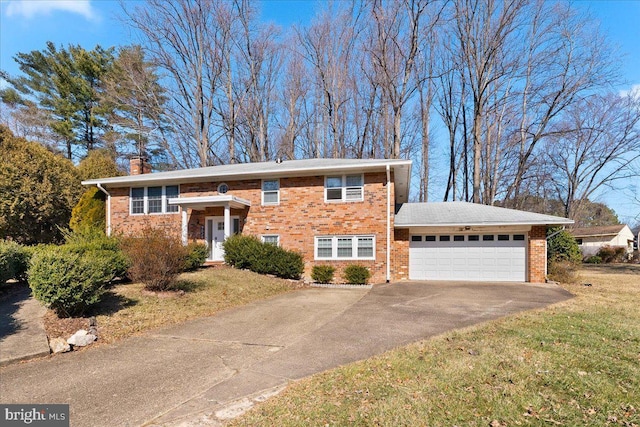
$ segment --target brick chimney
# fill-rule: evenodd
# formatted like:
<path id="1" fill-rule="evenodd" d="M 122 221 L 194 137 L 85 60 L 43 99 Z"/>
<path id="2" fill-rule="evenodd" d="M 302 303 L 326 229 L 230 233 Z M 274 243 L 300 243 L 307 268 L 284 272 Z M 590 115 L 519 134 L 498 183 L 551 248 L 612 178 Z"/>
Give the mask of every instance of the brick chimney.
<path id="1" fill-rule="evenodd" d="M 146 174 L 151 173 L 151 166 L 148 161 L 147 157 L 134 157 L 130 159 L 130 175 L 135 175 Z"/>

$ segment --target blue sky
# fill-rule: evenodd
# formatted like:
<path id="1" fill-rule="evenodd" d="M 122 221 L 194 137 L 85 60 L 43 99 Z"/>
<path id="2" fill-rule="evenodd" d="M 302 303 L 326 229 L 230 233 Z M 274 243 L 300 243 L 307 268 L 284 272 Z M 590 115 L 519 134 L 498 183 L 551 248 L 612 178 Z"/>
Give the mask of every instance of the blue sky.
<path id="1" fill-rule="evenodd" d="M 16 75 L 19 71 L 12 58 L 18 53 L 44 49 L 46 41 L 52 41 L 57 45 L 79 44 L 86 48 L 92 48 L 99 44 L 104 47 L 129 44 L 137 42 L 129 31 L 117 18 L 120 8 L 118 0 L 0 0 L 0 69 Z M 586 11 L 590 11 L 596 19 L 600 21 L 602 30 L 609 36 L 611 42 L 617 46 L 625 83 L 616 89 L 621 91 L 630 89 L 634 86 L 640 87 L 640 0 L 608 0 L 590 1 L 575 1 L 575 6 Z M 319 0 L 267 0 L 262 3 L 262 19 L 286 27 L 295 23 L 304 24 L 310 21 Z M 640 220 L 640 203 L 633 201 L 634 197 L 640 198 L 640 183 L 627 182 L 627 187 L 635 185 L 635 190 L 630 189 L 606 192 L 596 199 L 613 207 L 623 221 L 633 223 Z"/>

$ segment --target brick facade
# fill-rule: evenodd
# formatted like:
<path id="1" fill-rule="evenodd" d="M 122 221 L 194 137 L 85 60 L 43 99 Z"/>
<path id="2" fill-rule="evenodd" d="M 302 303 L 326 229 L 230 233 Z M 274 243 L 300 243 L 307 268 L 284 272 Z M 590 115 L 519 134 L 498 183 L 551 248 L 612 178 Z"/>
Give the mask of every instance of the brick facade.
<path id="1" fill-rule="evenodd" d="M 395 280 L 409 280 L 409 248 L 410 234 L 409 229 L 397 229 L 393 231 L 394 235 L 392 259 L 392 274 Z"/>
<path id="2" fill-rule="evenodd" d="M 261 179 L 230 181 L 223 181 L 230 187 L 227 194 L 251 201 L 251 206 L 243 209 L 231 209 L 231 216 L 238 216 L 240 233 L 258 236 L 265 235 L 279 235 L 281 247 L 301 252 L 305 260 L 305 276 L 309 278 L 313 265 L 331 265 L 336 267 L 336 279 L 341 280 L 341 271 L 349 264 L 367 265 L 372 274 L 371 283 L 380 283 L 386 281 L 386 254 L 388 243 L 386 237 L 387 223 L 386 219 L 387 201 L 386 172 L 364 174 L 364 201 L 324 202 L 324 176 L 280 178 L 280 204 L 262 206 Z M 181 234 L 181 214 L 129 215 L 129 188 L 111 188 L 111 227 L 114 232 L 132 235 L 146 224 L 168 229 L 177 235 Z M 322 260 L 315 261 L 314 245 L 316 236 L 328 236 L 333 235 L 375 235 L 375 260 L 350 260 L 344 261 Z M 204 227 L 207 216 L 223 216 L 223 207 L 211 207 L 204 210 L 188 210 L 188 240 L 204 240 Z M 216 196 L 219 182 L 180 184 L 180 197 Z M 392 178 L 391 187 L 391 198 L 392 204 L 394 199 Z M 391 221 L 391 238 L 393 242 L 393 221 Z"/>
<path id="3" fill-rule="evenodd" d="M 301 252 L 305 261 L 305 276 L 309 278 L 314 265 L 333 265 L 336 269 L 336 281 L 342 281 L 341 273 L 348 264 L 359 264 L 368 267 L 372 274 L 371 283 L 381 283 L 387 279 L 387 248 L 390 247 L 390 281 L 409 280 L 409 251 L 410 229 L 394 229 L 394 217 L 393 204 L 390 218 L 391 238 L 387 243 L 387 181 L 386 172 L 364 173 L 364 201 L 324 202 L 324 175 L 280 178 L 279 205 L 262 205 L 262 179 L 225 180 L 229 190 L 226 194 L 250 201 L 251 206 L 240 209 L 231 209 L 231 216 L 239 218 L 238 225 L 241 233 L 260 237 L 264 235 L 278 235 L 280 244 L 284 248 Z M 182 213 L 135 215 L 130 215 L 130 187 L 110 188 L 111 230 L 115 233 L 134 235 L 147 225 L 156 228 L 163 228 L 177 236 L 181 235 Z M 315 260 L 315 236 L 375 235 L 375 260 Z M 533 226 L 530 231 L 527 249 L 527 281 L 537 283 L 545 282 L 546 276 L 546 226 Z M 204 241 L 206 217 L 223 217 L 225 208 L 218 206 L 199 210 L 187 209 L 188 237 L 189 241 Z M 216 196 L 218 187 L 223 181 L 180 184 L 180 197 Z M 390 189 L 392 205 L 395 199 L 393 176 Z"/>
<path id="4" fill-rule="evenodd" d="M 546 226 L 533 226 L 530 231 L 527 251 L 528 255 L 528 281 L 535 283 L 544 283 L 546 280 L 546 270 L 547 260 L 546 255 L 547 251 L 546 238 Z"/>

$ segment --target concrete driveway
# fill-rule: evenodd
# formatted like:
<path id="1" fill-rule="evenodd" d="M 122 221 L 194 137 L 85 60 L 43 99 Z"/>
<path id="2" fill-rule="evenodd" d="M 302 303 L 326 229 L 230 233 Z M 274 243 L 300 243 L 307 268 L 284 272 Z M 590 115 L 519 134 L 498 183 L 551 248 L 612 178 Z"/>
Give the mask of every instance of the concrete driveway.
<path id="1" fill-rule="evenodd" d="M 70 403 L 72 426 L 166 425 L 176 426 L 216 425 L 282 389 L 288 382 L 453 329 L 568 299 L 572 295 L 558 287 L 549 285 L 432 282 L 409 282 L 396 284 L 377 285 L 370 289 L 304 289 L 193 321 L 124 340 L 119 343 L 0 369 L 0 403 Z"/>

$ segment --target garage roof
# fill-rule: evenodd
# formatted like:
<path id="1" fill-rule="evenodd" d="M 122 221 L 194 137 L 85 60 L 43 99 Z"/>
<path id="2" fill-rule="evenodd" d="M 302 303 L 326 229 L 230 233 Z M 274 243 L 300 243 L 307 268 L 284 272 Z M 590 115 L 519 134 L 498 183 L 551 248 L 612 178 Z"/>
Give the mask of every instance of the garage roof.
<path id="1" fill-rule="evenodd" d="M 484 226 L 493 225 L 497 226 L 504 225 L 569 225 L 575 222 L 566 218 L 492 206 L 463 202 L 436 202 L 432 203 L 406 203 L 402 205 L 395 217 L 395 228 L 406 228 L 414 226 Z"/>

